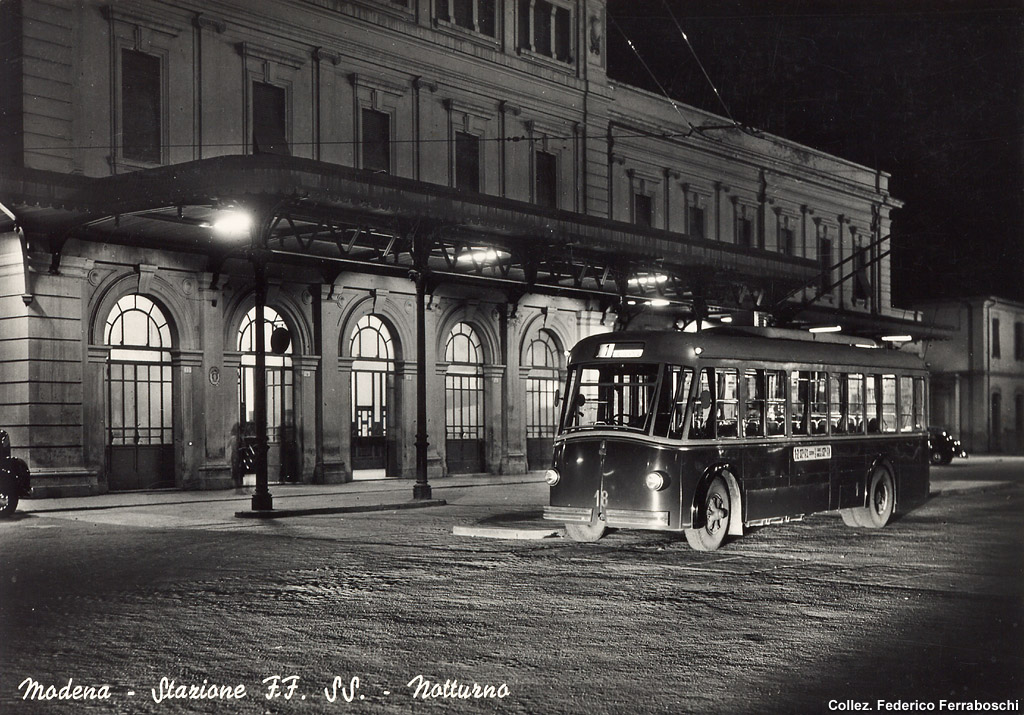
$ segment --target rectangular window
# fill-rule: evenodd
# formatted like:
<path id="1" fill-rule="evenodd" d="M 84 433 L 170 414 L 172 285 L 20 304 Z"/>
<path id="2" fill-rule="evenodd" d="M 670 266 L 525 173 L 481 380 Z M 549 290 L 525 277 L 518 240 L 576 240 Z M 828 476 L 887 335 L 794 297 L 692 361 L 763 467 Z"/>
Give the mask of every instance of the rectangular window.
<path id="1" fill-rule="evenodd" d="M 899 377 L 899 423 L 898 427 L 900 431 L 910 431 L 914 429 L 914 389 L 913 378 L 904 376 Z"/>
<path id="2" fill-rule="evenodd" d="M 792 409 L 791 420 L 794 435 L 823 434 L 828 433 L 828 381 L 826 372 L 801 371 L 791 375 L 791 399 Z"/>
<path id="3" fill-rule="evenodd" d="M 787 377 L 784 370 L 767 370 L 766 375 L 766 386 L 767 408 L 766 418 L 767 436 L 772 437 L 785 436 L 786 394 Z"/>
<path id="4" fill-rule="evenodd" d="M 557 178 L 557 156 L 549 152 L 537 151 L 535 155 L 535 185 L 536 203 L 541 206 L 549 208 L 557 208 L 557 197 L 558 193 Z"/>
<path id="5" fill-rule="evenodd" d="M 765 370 L 749 370 L 744 371 L 744 388 L 745 398 L 743 435 L 749 437 L 765 436 L 765 428 L 764 419 L 766 402 L 765 397 Z"/>
<path id="6" fill-rule="evenodd" d="M 533 7 L 533 49 L 540 54 L 550 57 L 552 53 L 552 5 L 544 0 L 534 0 Z"/>
<path id="7" fill-rule="evenodd" d="M 737 220 L 737 243 L 740 247 L 748 249 L 754 248 L 754 228 L 753 219 L 742 217 Z"/>
<path id="8" fill-rule="evenodd" d="M 847 409 L 847 433 L 863 434 L 865 428 L 864 421 L 864 374 L 849 374 L 847 378 L 847 385 L 846 400 L 844 405 Z"/>
<path id="9" fill-rule="evenodd" d="M 868 274 L 868 253 L 867 249 L 858 249 L 854 259 L 854 274 L 853 297 L 855 301 L 859 301 L 868 302 L 871 294 L 871 289 L 870 280 Z"/>
<path id="10" fill-rule="evenodd" d="M 476 136 L 462 132 L 456 132 L 455 139 L 455 187 L 460 190 L 474 192 L 480 192 L 480 171 L 479 140 Z"/>
<path id="11" fill-rule="evenodd" d="M 390 173 L 390 114 L 369 109 L 363 109 L 361 113 L 362 127 L 361 145 L 362 153 L 362 168 L 385 173 Z"/>
<path id="12" fill-rule="evenodd" d="M 737 369 L 716 369 L 715 374 L 715 386 L 714 397 L 716 409 L 716 435 L 720 438 L 738 436 L 738 410 L 739 402 Z"/>
<path id="13" fill-rule="evenodd" d="M 1015 360 L 1024 360 L 1024 323 L 1020 322 L 1016 322 L 1014 328 L 1014 346 Z"/>
<path id="14" fill-rule="evenodd" d="M 289 156 L 290 152 L 286 137 L 287 122 L 286 93 L 284 88 L 254 80 L 252 88 L 252 105 L 253 153 L 275 154 Z"/>
<path id="15" fill-rule="evenodd" d="M 571 25 L 571 15 L 569 9 L 558 7 L 555 12 L 555 58 L 564 62 L 572 62 L 571 43 L 572 30 Z"/>
<path id="16" fill-rule="evenodd" d="M 698 206 L 690 206 L 689 210 L 688 225 L 688 232 L 690 237 L 700 239 L 705 238 L 705 212 L 703 208 Z"/>
<path id="17" fill-rule="evenodd" d="M 134 50 L 121 49 L 121 92 L 122 154 L 125 159 L 159 164 L 161 160 L 162 113 L 161 100 L 161 62 L 159 57 Z"/>
<path id="18" fill-rule="evenodd" d="M 495 37 L 495 0 L 436 0 L 436 16 L 439 21 L 450 23 L 468 30 L 479 32 L 490 37 Z"/>
<path id="19" fill-rule="evenodd" d="M 993 318 L 991 322 L 991 343 L 992 347 L 991 351 L 992 357 L 997 358 L 1001 357 L 1000 340 L 1000 322 L 998 318 Z"/>
<path id="20" fill-rule="evenodd" d="M 847 403 L 844 398 L 845 394 L 846 384 L 845 376 L 841 375 L 833 375 L 829 383 L 830 394 L 829 401 L 829 419 L 833 434 L 845 434 L 848 430 L 848 422 L 846 417 L 847 409 Z"/>
<path id="21" fill-rule="evenodd" d="M 895 432 L 897 428 L 897 388 L 896 377 L 893 375 L 882 375 L 882 432 Z"/>
<path id="22" fill-rule="evenodd" d="M 518 0 L 518 49 L 530 51 L 565 62 L 571 61 L 571 45 L 572 31 L 570 10 L 542 0 Z"/>
<path id="23" fill-rule="evenodd" d="M 832 243 L 830 238 L 822 237 L 819 241 L 820 292 L 823 296 L 832 294 L 833 272 Z"/>
<path id="24" fill-rule="evenodd" d="M 634 223 L 640 226 L 649 227 L 653 226 L 653 202 L 650 196 L 642 194 L 634 194 Z"/>
<path id="25" fill-rule="evenodd" d="M 782 228 L 780 230 L 779 237 L 780 251 L 787 256 L 795 256 L 795 231 L 791 228 Z"/>
<path id="26" fill-rule="evenodd" d="M 879 406 L 878 401 L 878 375 L 867 375 L 865 383 L 865 414 L 867 430 L 869 434 L 877 433 L 880 431 L 879 427 L 878 410 Z"/>

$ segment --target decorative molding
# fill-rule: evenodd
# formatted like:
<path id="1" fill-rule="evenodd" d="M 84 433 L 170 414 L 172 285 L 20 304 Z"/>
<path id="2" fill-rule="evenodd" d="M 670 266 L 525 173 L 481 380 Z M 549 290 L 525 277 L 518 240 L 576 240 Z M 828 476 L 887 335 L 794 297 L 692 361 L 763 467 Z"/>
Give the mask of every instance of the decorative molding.
<path id="1" fill-rule="evenodd" d="M 223 34 L 226 30 L 226 22 L 222 19 L 218 17 L 209 15 L 205 13 L 199 13 L 193 17 L 193 25 L 198 29 L 205 29 L 212 30 L 219 34 Z"/>
<path id="2" fill-rule="evenodd" d="M 436 81 L 428 80 L 421 76 L 415 76 L 412 81 L 412 85 L 415 89 L 420 90 L 425 88 L 433 92 L 438 92 L 438 84 Z"/>
<path id="3" fill-rule="evenodd" d="M 185 27 L 170 17 L 153 12 L 151 9 L 140 6 L 132 2 L 121 2 L 104 6 L 101 10 L 106 19 L 145 27 L 152 30 L 175 38 L 182 33 Z"/>
<path id="4" fill-rule="evenodd" d="M 495 110 L 486 108 L 456 99 L 450 98 L 446 98 L 443 103 L 446 109 L 450 112 L 456 112 L 487 120 L 494 118 L 495 114 Z"/>
<path id="5" fill-rule="evenodd" d="M 315 47 L 311 53 L 313 59 L 320 62 L 327 61 L 336 66 L 340 64 L 341 60 L 341 56 L 340 53 L 326 49 L 322 47 Z"/>
<path id="6" fill-rule="evenodd" d="M 149 294 L 151 290 L 153 280 L 160 266 L 144 264 L 140 264 L 137 268 L 139 275 L 138 292 L 142 294 Z"/>
<path id="7" fill-rule="evenodd" d="M 506 100 L 499 101 L 499 111 L 503 113 L 519 116 L 522 112 L 522 107 Z M 526 123 L 529 127 L 529 122 Z"/>
<path id="8" fill-rule="evenodd" d="M 236 50 L 245 59 L 254 59 L 274 62 L 296 69 L 301 68 L 305 63 L 305 58 L 298 54 L 248 41 L 236 42 Z"/>
<path id="9" fill-rule="evenodd" d="M 406 92 L 407 86 L 386 80 L 369 77 L 356 73 L 350 73 L 349 79 L 353 87 L 357 89 L 363 89 L 374 90 L 400 97 Z"/>

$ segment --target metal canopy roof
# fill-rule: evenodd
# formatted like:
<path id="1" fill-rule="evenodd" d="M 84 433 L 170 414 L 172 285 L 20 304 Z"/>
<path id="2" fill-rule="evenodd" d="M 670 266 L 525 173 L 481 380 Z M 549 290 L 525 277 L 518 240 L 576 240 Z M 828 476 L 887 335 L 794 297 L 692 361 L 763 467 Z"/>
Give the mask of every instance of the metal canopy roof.
<path id="1" fill-rule="evenodd" d="M 34 249 L 50 251 L 56 271 L 66 241 L 72 239 L 165 249 L 206 255 L 210 273 L 220 273 L 232 259 L 251 259 L 255 249 L 271 264 L 292 264 L 313 268 L 329 284 L 344 270 L 408 277 L 411 271 L 425 272 L 432 287 L 443 282 L 482 282 L 506 289 L 513 303 L 526 293 L 599 296 L 614 301 L 663 297 L 688 310 L 696 302 L 730 309 L 768 303 L 816 276 L 815 262 L 766 251 L 750 251 L 717 242 L 568 211 L 544 209 L 529 203 L 465 192 L 434 184 L 306 159 L 265 154 L 217 157 L 97 179 L 31 169 L 0 169 L 0 201 L 11 209 Z M 210 228 L 220 210 L 241 206 L 259 216 L 257 239 L 225 240 Z"/>

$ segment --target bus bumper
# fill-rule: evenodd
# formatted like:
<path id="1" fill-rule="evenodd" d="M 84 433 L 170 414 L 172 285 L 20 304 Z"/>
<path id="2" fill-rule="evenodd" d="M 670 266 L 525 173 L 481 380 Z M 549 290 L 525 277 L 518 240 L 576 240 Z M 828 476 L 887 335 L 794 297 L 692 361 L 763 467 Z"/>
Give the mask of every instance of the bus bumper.
<path id="1" fill-rule="evenodd" d="M 563 522 L 575 522 L 590 523 L 593 518 L 593 508 L 587 508 L 556 506 L 544 506 L 543 519 L 553 520 Z"/>
<path id="2" fill-rule="evenodd" d="M 616 509 L 607 509 L 604 515 L 607 525 L 615 527 L 628 527 L 654 529 L 667 529 L 670 524 L 670 516 L 668 511 L 651 511 Z M 560 506 L 545 506 L 543 518 L 556 521 L 590 523 L 594 517 L 593 508 L 568 507 Z"/>

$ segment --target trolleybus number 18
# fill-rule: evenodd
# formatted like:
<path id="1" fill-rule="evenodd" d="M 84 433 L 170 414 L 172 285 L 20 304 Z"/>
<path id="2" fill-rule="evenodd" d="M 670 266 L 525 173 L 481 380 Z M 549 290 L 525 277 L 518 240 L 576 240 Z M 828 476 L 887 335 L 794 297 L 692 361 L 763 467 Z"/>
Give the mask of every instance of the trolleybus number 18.
<path id="1" fill-rule="evenodd" d="M 819 446 L 795 446 L 793 449 L 793 461 L 801 461 L 830 460 L 832 456 L 832 449 L 831 445 L 821 445 Z"/>

